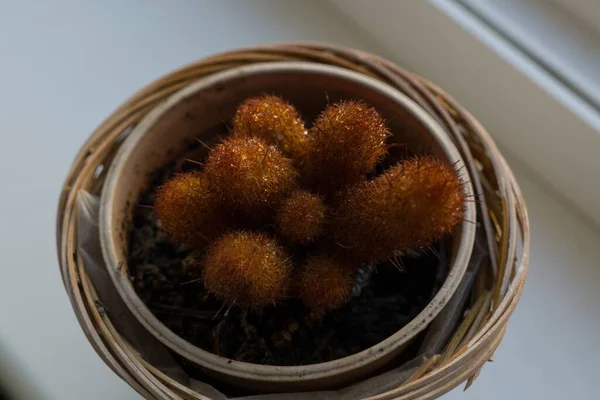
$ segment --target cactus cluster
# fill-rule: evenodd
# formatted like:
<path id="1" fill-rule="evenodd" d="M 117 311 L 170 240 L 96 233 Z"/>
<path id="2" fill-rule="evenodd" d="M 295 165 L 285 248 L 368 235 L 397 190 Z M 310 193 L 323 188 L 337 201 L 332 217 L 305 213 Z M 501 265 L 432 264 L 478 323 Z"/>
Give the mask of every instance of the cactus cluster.
<path id="1" fill-rule="evenodd" d="M 174 242 L 191 244 L 205 253 L 198 271 L 205 289 L 225 304 L 261 308 L 290 296 L 298 298 L 314 311 L 323 312 L 340 307 L 351 295 L 355 271 L 360 263 L 372 266 L 395 255 L 399 251 L 427 246 L 449 232 L 462 219 L 464 199 L 462 183 L 452 165 L 432 156 L 417 156 L 402 161 L 371 179 L 367 178 L 387 153 L 386 140 L 390 134 L 384 120 L 375 109 L 360 101 L 346 101 L 329 105 L 307 130 L 295 107 L 278 97 L 266 95 L 245 100 L 236 111 L 231 134 L 212 148 L 200 171 L 178 174 L 158 189 L 154 210 L 162 227 Z"/>

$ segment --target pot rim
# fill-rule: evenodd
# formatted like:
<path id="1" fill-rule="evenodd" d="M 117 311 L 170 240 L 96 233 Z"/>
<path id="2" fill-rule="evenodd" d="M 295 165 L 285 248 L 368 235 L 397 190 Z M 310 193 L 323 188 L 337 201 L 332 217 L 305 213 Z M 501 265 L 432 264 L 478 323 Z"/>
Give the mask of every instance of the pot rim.
<path id="1" fill-rule="evenodd" d="M 434 297 L 423 310 L 401 329 L 381 342 L 360 352 L 338 359 L 322 363 L 297 366 L 262 365 L 228 359 L 195 346 L 177 335 L 158 320 L 137 295 L 127 273 L 122 273 L 121 262 L 117 256 L 117 246 L 110 233 L 113 229 L 111 217 L 113 210 L 113 197 L 116 190 L 119 174 L 131 152 L 144 137 L 145 132 L 158 121 L 163 114 L 186 98 L 198 92 L 233 79 L 277 72 L 295 72 L 326 75 L 351 81 L 384 95 L 413 115 L 429 132 L 435 139 L 448 159 L 465 163 L 457 149 L 441 126 L 415 102 L 393 87 L 363 74 L 338 67 L 310 62 L 284 62 L 259 63 L 234 68 L 205 77 L 175 93 L 148 113 L 123 142 L 109 168 L 101 195 L 99 230 L 102 250 L 109 274 L 119 294 L 135 316 L 154 336 L 171 349 L 193 362 L 226 376 L 234 376 L 246 380 L 278 382 L 297 382 L 319 380 L 343 374 L 373 363 L 406 343 L 425 328 L 447 304 L 459 285 L 467 267 L 474 244 L 476 227 L 467 221 L 476 221 L 476 208 L 472 202 L 466 202 L 459 244 L 454 261 L 449 267 L 448 276 Z M 467 197 L 472 194 L 473 190 L 467 172 L 461 176 Z"/>

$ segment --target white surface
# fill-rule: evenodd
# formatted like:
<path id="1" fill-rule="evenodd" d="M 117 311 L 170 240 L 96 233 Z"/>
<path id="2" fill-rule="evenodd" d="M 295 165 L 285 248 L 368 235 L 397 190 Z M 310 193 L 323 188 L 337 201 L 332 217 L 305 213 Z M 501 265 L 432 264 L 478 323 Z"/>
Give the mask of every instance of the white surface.
<path id="1" fill-rule="evenodd" d="M 60 188 L 71 159 L 90 132 L 128 95 L 164 72 L 210 53 L 256 43 L 287 40 L 318 39 L 362 47 L 381 54 L 380 50 L 329 9 L 318 9 L 319 1 L 283 2 L 275 0 L 245 1 L 106 1 L 102 2 L 62 1 L 44 2 L 22 1 L 5 4 L 0 0 L 0 52 L 2 59 L 0 66 L 0 180 L 3 189 L 0 204 L 0 274 L 0 380 L 8 379 L 25 399 L 136 399 L 140 397 L 107 368 L 92 350 L 76 321 L 61 282 L 55 254 L 55 210 Z M 600 234 L 594 232 L 527 177 L 525 170 L 515 163 L 530 209 L 533 233 L 532 266 L 525 293 L 493 364 L 487 365 L 473 387 L 464 394 L 458 388 L 443 399 L 591 399 L 600 389 L 596 374 L 599 370 L 600 350 L 595 340 L 600 329 L 600 268 Z"/>
<path id="2" fill-rule="evenodd" d="M 600 31 L 596 32 L 584 23 L 576 16 L 547 0 L 504 0 L 500 2 L 493 0 L 453 0 L 465 4 L 483 17 L 530 53 L 546 66 L 558 74 L 571 85 L 589 97 L 590 101 L 600 104 Z M 600 3 L 595 6 L 600 10 Z"/>

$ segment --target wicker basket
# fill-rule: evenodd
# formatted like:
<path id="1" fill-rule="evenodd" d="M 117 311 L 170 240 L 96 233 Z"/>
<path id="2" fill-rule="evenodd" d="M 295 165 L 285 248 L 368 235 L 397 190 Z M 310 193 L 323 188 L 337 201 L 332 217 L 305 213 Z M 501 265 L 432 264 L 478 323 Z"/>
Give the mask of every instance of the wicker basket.
<path id="1" fill-rule="evenodd" d="M 483 265 L 478 271 L 462 318 L 449 341 L 441 351 L 419 367 L 403 385 L 372 397 L 379 399 L 433 399 L 467 380 L 467 388 L 478 375 L 483 364 L 491 359 L 504 334 L 510 316 L 516 305 L 522 291 L 527 269 L 529 252 L 529 229 L 526 208 L 515 178 L 487 132 L 469 113 L 447 94 L 423 78 L 410 73 L 379 57 L 360 51 L 318 44 L 283 44 L 251 48 L 213 56 L 182 68 L 150 84 L 118 108 L 94 133 L 85 144 L 72 165 L 60 199 L 57 221 L 57 244 L 62 277 L 76 314 L 85 333 L 99 355 L 122 378 L 145 397 L 163 399 L 203 399 L 207 398 L 180 384 L 143 359 L 117 331 L 101 305 L 78 252 L 76 196 L 82 189 L 94 194 L 101 193 L 107 168 L 126 136 L 136 124 L 158 104 L 175 92 L 200 78 L 234 67 L 260 62 L 281 61 L 306 61 L 343 67 L 383 81 L 405 94 L 436 119 L 459 149 L 471 176 L 473 187 L 478 197 L 478 227 L 488 248 Z"/>

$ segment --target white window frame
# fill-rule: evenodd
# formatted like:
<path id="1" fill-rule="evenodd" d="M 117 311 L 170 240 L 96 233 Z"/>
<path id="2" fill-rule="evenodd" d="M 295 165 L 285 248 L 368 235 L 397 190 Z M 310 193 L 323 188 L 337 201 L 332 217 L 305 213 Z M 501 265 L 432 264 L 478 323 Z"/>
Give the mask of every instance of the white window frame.
<path id="1" fill-rule="evenodd" d="M 583 213 L 589 221 L 600 227 L 600 112 L 542 67 L 454 0 L 368 0 L 328 0 L 343 13 L 382 45 L 394 61 L 423 75 L 445 89 L 474 114 L 487 128 L 504 151 L 518 158 L 561 199 L 569 203 L 576 212 Z"/>
<path id="2" fill-rule="evenodd" d="M 569 10 L 554 2 L 546 0 L 454 0 L 445 3 L 463 7 L 485 23 L 500 36 L 531 59 L 530 61 L 539 65 L 574 94 L 600 112 L 600 30 L 592 26 Z M 600 12 L 600 1 L 595 7 Z M 580 0 L 575 0 L 574 5 Z"/>

